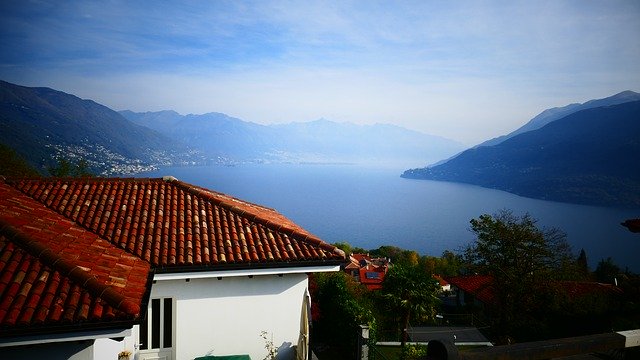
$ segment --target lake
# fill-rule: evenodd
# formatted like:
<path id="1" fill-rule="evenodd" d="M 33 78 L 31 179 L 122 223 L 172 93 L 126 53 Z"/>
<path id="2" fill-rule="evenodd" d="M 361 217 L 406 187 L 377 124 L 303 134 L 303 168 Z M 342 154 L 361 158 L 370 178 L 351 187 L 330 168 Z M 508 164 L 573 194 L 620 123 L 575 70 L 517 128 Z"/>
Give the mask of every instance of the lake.
<path id="1" fill-rule="evenodd" d="M 456 251 L 473 240 L 474 236 L 470 229 L 469 221 L 485 213 L 492 214 L 502 209 L 511 209 L 517 216 L 528 212 L 537 220 L 540 227 L 556 227 L 565 232 L 576 254 L 584 247 L 592 270 L 600 260 L 610 256 L 621 267 L 640 273 L 640 234 L 633 234 L 619 224 L 626 219 L 640 217 L 640 209 L 608 208 L 562 203 L 525 198 L 505 192 L 464 184 L 399 178 L 404 168 L 377 168 L 355 165 L 259 164 L 244 164 L 235 166 L 168 167 L 153 172 L 136 175 L 140 177 L 156 177 L 171 175 L 182 181 L 232 195 L 241 199 L 273 208 L 329 243 L 342 241 L 367 249 L 373 249 L 385 244 L 418 251 L 422 255 L 440 256 L 444 250 Z"/>

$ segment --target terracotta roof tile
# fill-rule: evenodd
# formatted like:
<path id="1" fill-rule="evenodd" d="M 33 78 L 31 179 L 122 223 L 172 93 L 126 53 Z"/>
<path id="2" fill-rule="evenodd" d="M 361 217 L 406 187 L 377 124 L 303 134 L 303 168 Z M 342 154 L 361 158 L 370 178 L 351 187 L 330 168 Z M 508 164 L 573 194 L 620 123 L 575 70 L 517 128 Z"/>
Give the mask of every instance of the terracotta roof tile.
<path id="1" fill-rule="evenodd" d="M 141 278 L 147 278 L 151 271 L 148 263 L 112 246 L 109 242 L 79 227 L 73 222 L 48 209 L 4 183 L 0 181 L 0 336 L 23 331 L 34 331 L 46 327 L 58 327 L 68 324 L 82 322 L 96 323 L 108 319 L 133 321 L 141 315 L 140 309 L 146 292 L 146 284 L 138 280 L 119 288 L 111 285 L 108 280 L 114 274 L 124 270 Z M 53 193 L 48 189 L 49 196 Z"/>
<path id="2" fill-rule="evenodd" d="M 466 292 L 474 295 L 477 299 L 486 304 L 492 304 L 494 300 L 493 276 L 489 275 L 472 275 L 466 276 L 449 277 L 445 280 L 452 285 Z"/>
<path id="3" fill-rule="evenodd" d="M 15 331 L 20 325 L 31 327 L 137 319 L 149 290 L 150 271 L 203 270 L 232 265 L 245 267 L 260 266 L 312 265 L 329 261 L 336 264 L 344 259 L 344 253 L 307 232 L 274 210 L 172 179 L 49 179 L 0 181 L 0 336 L 8 330 Z"/>
<path id="4" fill-rule="evenodd" d="M 474 295 L 477 299 L 486 304 L 495 304 L 495 291 L 493 283 L 493 276 L 489 275 L 472 275 L 468 276 L 464 276 L 450 277 L 446 279 L 450 284 L 466 292 Z M 557 289 L 565 291 L 571 298 L 581 297 L 590 294 L 605 294 L 609 295 L 620 294 L 622 290 L 613 285 L 587 281 L 551 281 L 548 285 L 556 287 Z"/>
<path id="5" fill-rule="evenodd" d="M 98 283 L 87 271 L 65 268 L 63 259 L 43 258 L 31 252 L 31 248 L 22 246 L 23 235 L 4 225 L 0 231 L 0 252 L 12 254 L 7 266 L 1 266 L 0 273 L 3 280 L 0 284 L 0 334 L 11 334 L 22 331 L 37 331 L 39 327 L 48 326 L 60 327 L 66 323 L 95 322 L 113 319 L 122 320 L 133 320 L 140 315 L 140 304 L 142 296 L 138 299 L 133 299 Z M 54 263 L 48 264 L 52 259 Z M 144 289 L 144 284 L 140 287 Z"/>
<path id="6" fill-rule="evenodd" d="M 221 264 L 249 264 L 274 262 L 343 260 L 344 253 L 307 232 L 274 210 L 250 203 L 222 194 L 175 180 L 148 179 L 45 179 L 41 180 L 23 180 L 13 183 L 16 188 L 72 221 L 97 234 L 118 246 L 149 262 L 155 267 L 166 268 L 191 265 L 210 266 Z"/>

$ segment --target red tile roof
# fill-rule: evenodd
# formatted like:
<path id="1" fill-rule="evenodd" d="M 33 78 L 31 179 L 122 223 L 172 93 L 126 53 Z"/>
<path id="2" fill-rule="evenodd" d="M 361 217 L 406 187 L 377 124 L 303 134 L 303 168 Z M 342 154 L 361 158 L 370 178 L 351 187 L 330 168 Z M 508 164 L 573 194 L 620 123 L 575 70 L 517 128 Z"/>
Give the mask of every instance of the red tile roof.
<path id="1" fill-rule="evenodd" d="M 112 246 L 108 242 L 48 209 L 4 183 L 0 183 L 0 334 L 5 335 L 19 333 L 23 331 L 36 332 L 41 328 L 57 328 L 76 323 L 99 324 L 104 327 L 104 322 L 116 323 L 127 320 L 132 321 L 140 317 L 151 268 L 147 262 Z"/>
<path id="2" fill-rule="evenodd" d="M 622 290 L 612 284 L 608 284 L 595 282 L 575 281 L 561 281 L 557 283 L 563 287 L 563 288 L 571 298 L 574 298 L 592 294 L 618 294 L 622 293 Z"/>
<path id="3" fill-rule="evenodd" d="M 472 294 L 480 301 L 486 304 L 491 304 L 494 300 L 493 277 L 489 275 L 472 275 L 470 276 L 465 276 L 449 277 L 445 279 L 450 284 L 468 293 Z"/>
<path id="4" fill-rule="evenodd" d="M 344 260 L 344 253 L 307 232 L 274 210 L 172 179 L 49 179 L 0 181 L 0 336 L 15 332 L 23 327 L 39 326 L 53 328 L 67 324 L 132 320 L 138 320 L 144 307 L 152 272 L 199 271 L 218 269 L 315 265 L 325 263 L 336 264 Z"/>
<path id="5" fill-rule="evenodd" d="M 157 268 L 164 268 L 199 265 L 208 267 L 225 264 L 257 264 L 319 261 L 344 259 L 344 253 L 307 232 L 274 210 L 253 204 L 222 194 L 175 180 L 146 179 L 45 179 L 18 181 L 14 186 L 58 213 L 88 229 L 121 248 L 147 261 Z"/>
<path id="6" fill-rule="evenodd" d="M 442 287 L 449 285 L 450 285 L 444 278 L 439 275 L 435 274 L 432 274 L 432 278 L 433 278 L 438 281 L 439 285 Z"/>
<path id="7" fill-rule="evenodd" d="M 489 275 L 472 275 L 470 276 L 465 276 L 451 277 L 446 279 L 450 284 L 468 293 L 472 294 L 480 301 L 486 304 L 493 304 L 495 300 L 495 294 L 493 284 L 493 276 Z M 580 297 L 591 294 L 620 294 L 621 290 L 613 285 L 586 281 L 554 281 L 551 285 L 563 290 L 572 298 Z"/>
<path id="8" fill-rule="evenodd" d="M 355 253 L 350 255 L 349 259 L 349 263 L 344 270 L 351 274 L 354 270 L 359 272 L 357 277 L 360 283 L 364 285 L 370 290 L 378 290 L 382 289 L 382 285 L 385 276 L 388 270 L 388 260 L 384 258 L 372 258 L 367 254 L 361 254 Z"/>

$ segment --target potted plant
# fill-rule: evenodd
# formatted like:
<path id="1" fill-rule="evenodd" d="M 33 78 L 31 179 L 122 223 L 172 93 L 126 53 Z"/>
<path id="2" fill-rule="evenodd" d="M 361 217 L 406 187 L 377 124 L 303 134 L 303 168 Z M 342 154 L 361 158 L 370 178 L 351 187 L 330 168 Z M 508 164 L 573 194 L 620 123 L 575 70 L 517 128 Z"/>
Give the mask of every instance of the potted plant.
<path id="1" fill-rule="evenodd" d="M 118 355 L 118 360 L 130 360 L 131 355 L 132 355 L 131 351 L 127 350 L 122 350 Z"/>

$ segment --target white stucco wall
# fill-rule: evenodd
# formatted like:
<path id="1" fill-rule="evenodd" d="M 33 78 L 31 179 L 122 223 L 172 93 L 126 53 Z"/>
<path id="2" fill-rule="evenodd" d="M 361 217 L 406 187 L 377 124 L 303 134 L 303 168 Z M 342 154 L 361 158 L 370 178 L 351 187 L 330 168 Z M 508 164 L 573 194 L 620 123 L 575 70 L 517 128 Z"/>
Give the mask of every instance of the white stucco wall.
<path id="1" fill-rule="evenodd" d="M 188 279 L 168 280 L 158 280 L 152 285 L 151 298 L 173 298 L 175 327 L 173 345 L 173 359 L 192 359 L 199 356 L 216 355 L 249 354 L 252 359 L 261 360 L 266 356 L 265 342 L 260 336 L 261 331 L 268 331 L 268 336 L 279 349 L 278 359 L 292 359 L 296 356 L 293 346 L 297 345 L 299 333 L 302 304 L 308 285 L 307 275 L 303 273 L 292 274 L 221 277 Z M 105 339 L 96 341 L 94 356 L 96 360 L 112 360 L 119 351 L 127 349 L 135 353 L 138 330 L 136 325 L 130 337 L 121 342 Z"/>
<path id="2" fill-rule="evenodd" d="M 172 358 L 182 360 L 208 355 L 249 354 L 253 360 L 262 360 L 267 354 L 264 341 L 260 336 L 261 331 L 266 331 L 268 336 L 279 349 L 278 359 L 293 359 L 299 335 L 302 306 L 304 297 L 307 293 L 308 283 L 307 272 L 332 272 L 339 271 L 339 265 L 272 270 L 225 271 L 204 273 L 184 273 L 155 275 L 150 298 L 173 298 L 174 329 Z M 134 326 L 131 335 L 120 342 L 107 339 L 96 339 L 94 356 L 95 360 L 111 360 L 120 351 L 125 349 L 135 353 L 132 359 L 139 360 L 145 358 L 137 349 L 139 326 Z"/>
<path id="3" fill-rule="evenodd" d="M 265 342 L 260 336 L 260 331 L 267 331 L 276 346 L 281 347 L 280 358 L 293 358 L 293 348 L 297 343 L 299 333 L 301 308 L 303 299 L 308 283 L 306 274 L 287 274 L 282 276 L 272 275 L 235 277 L 202 279 L 159 281 L 153 285 L 151 297 L 172 297 L 176 299 L 175 340 L 175 359 L 192 359 L 198 356 L 209 355 L 249 354 L 252 359 L 261 359 L 266 355 Z"/>
<path id="4" fill-rule="evenodd" d="M 131 336 L 127 337 L 120 341 L 117 341 L 105 338 L 96 340 L 93 347 L 94 352 L 93 356 L 93 360 L 117 360 L 117 354 L 124 350 L 128 350 L 134 353 L 134 346 L 138 337 L 137 332 L 137 325 L 131 333 Z"/>

